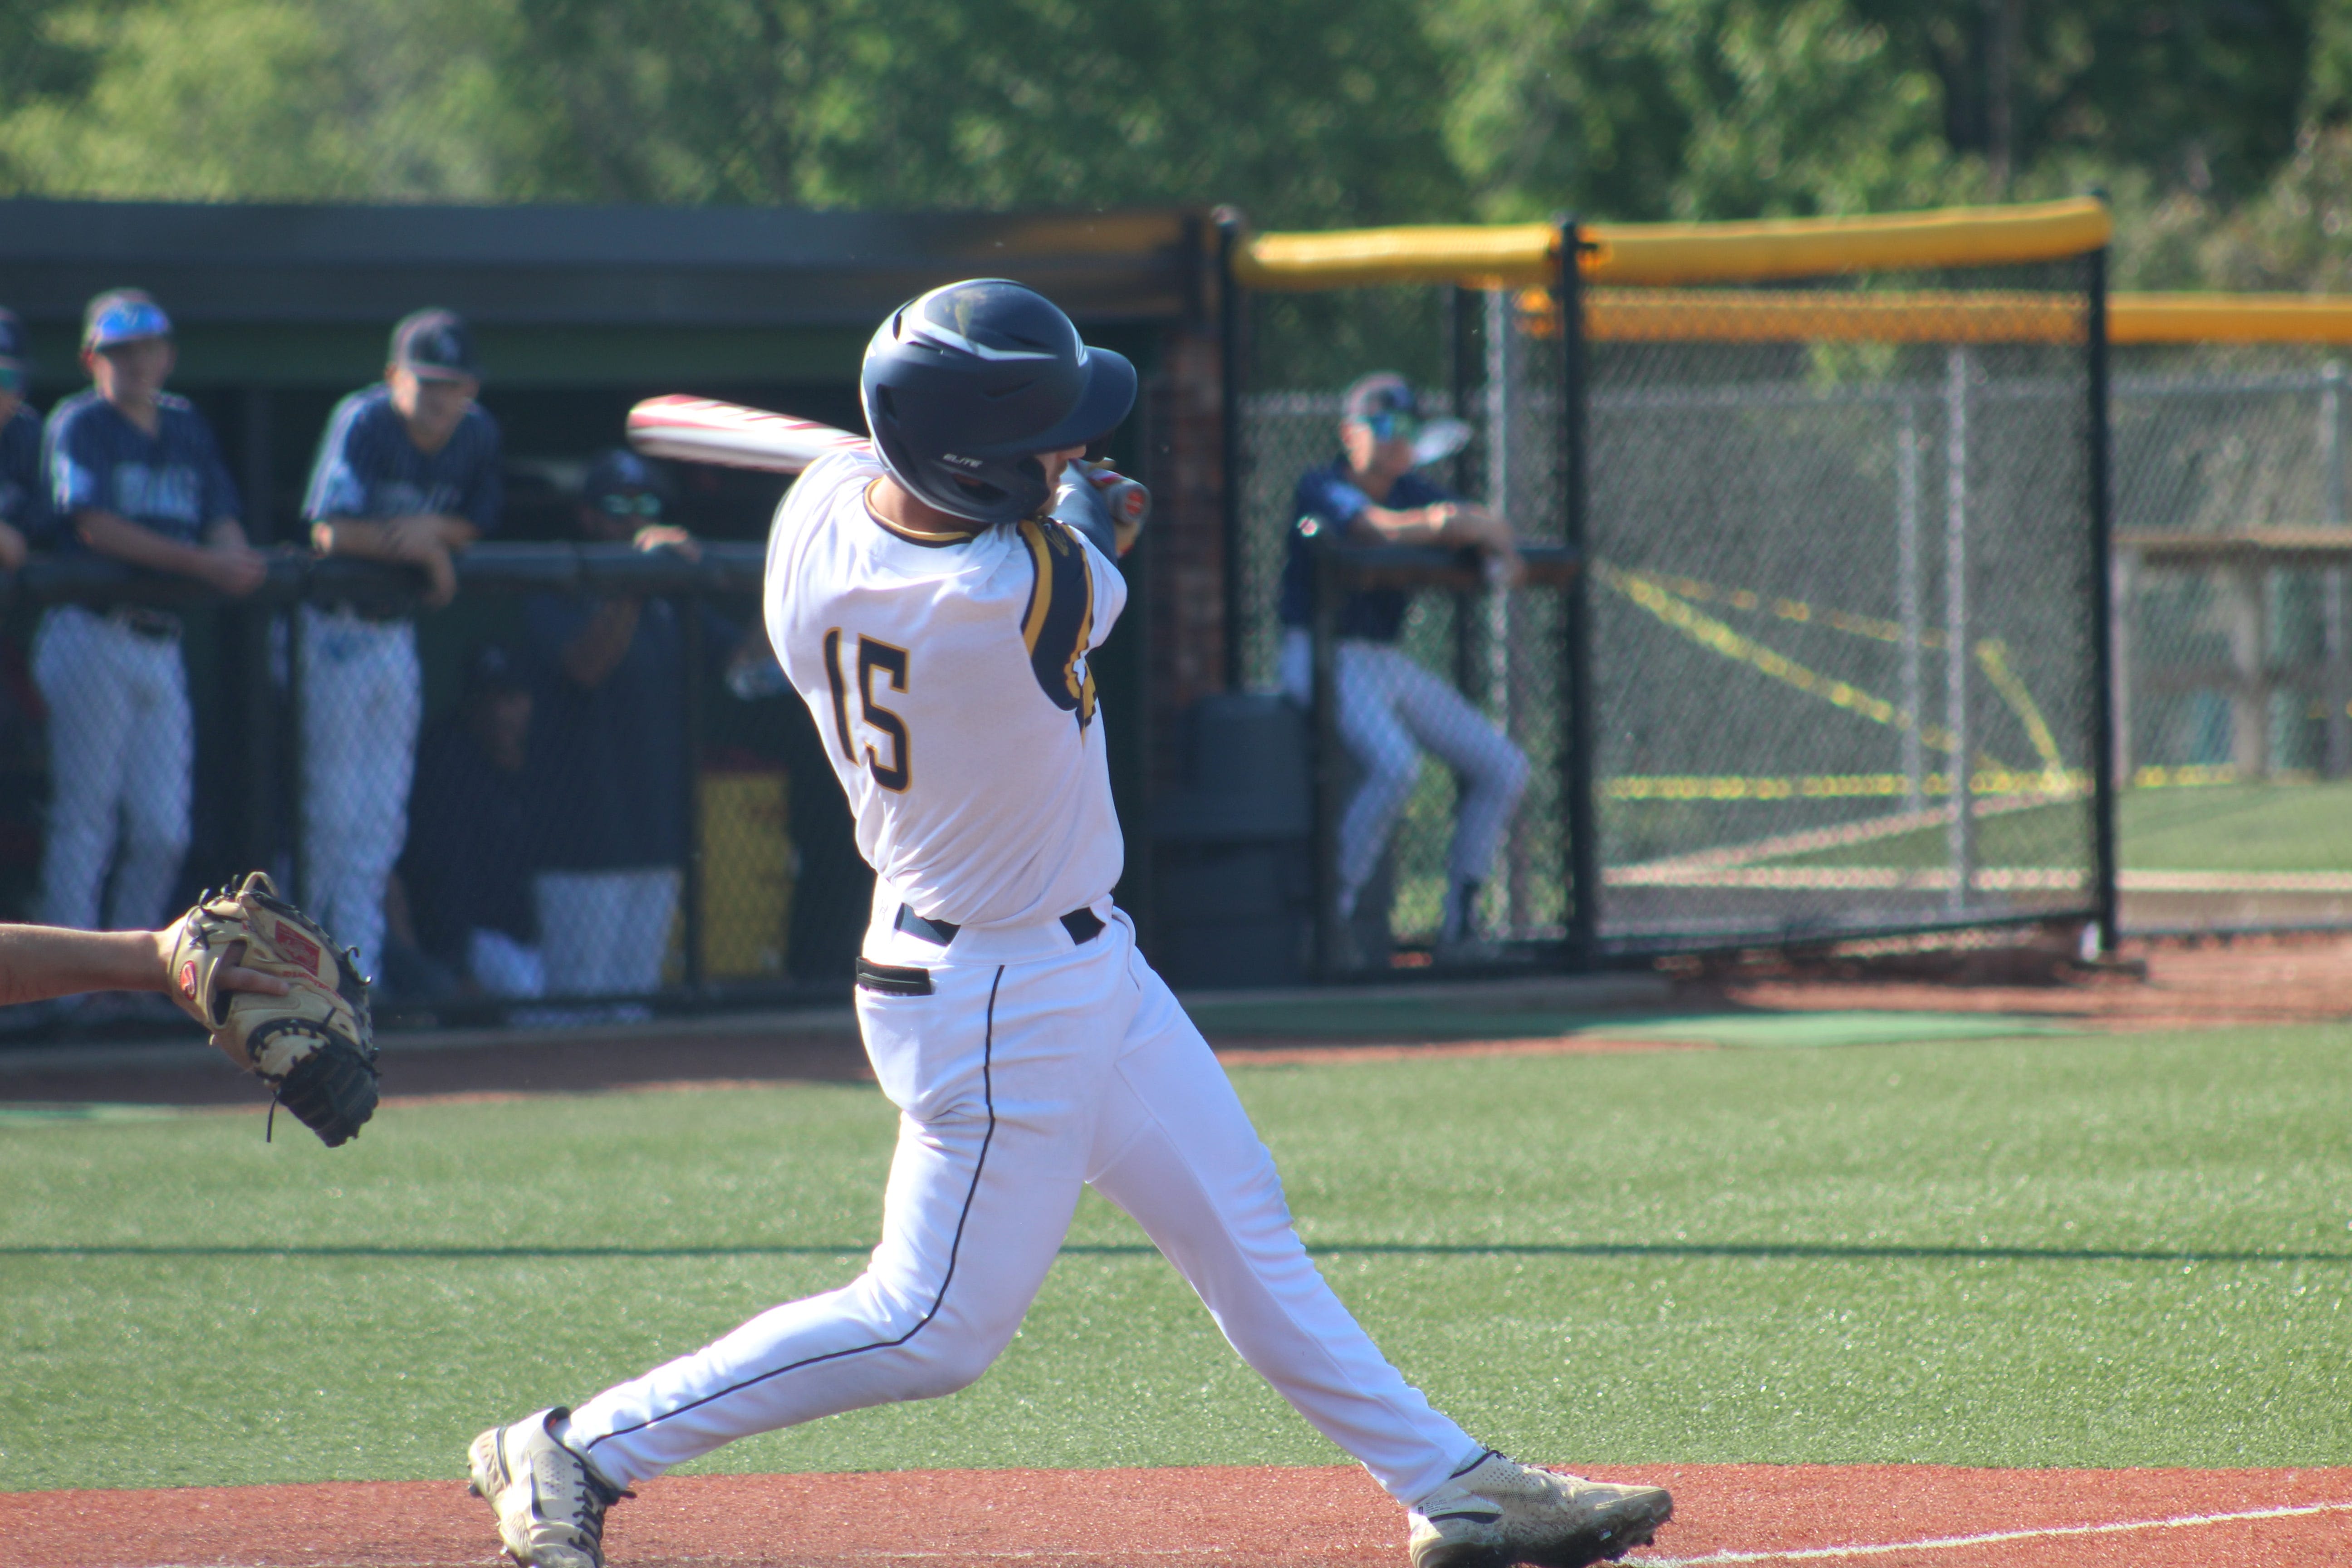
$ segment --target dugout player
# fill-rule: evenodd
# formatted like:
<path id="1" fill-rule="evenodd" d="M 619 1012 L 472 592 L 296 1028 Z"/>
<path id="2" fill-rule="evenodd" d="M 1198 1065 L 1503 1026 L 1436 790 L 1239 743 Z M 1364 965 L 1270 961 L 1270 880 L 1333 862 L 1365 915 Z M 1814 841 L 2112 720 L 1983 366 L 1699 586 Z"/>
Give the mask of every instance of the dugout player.
<path id="1" fill-rule="evenodd" d="M 1042 297 L 1008 281 L 977 280 L 931 290 L 892 314 L 867 348 L 862 387 L 876 448 L 835 452 L 807 470 L 781 504 L 770 542 L 764 609 L 774 652 L 818 722 L 878 878 L 856 982 L 860 1026 L 881 1089 L 902 1112 L 878 1245 L 863 1274 L 841 1289 L 769 1310 L 713 1343 L 593 1397 L 481 1433 L 468 1455 L 474 1488 L 493 1504 L 509 1552 L 541 1568 L 594 1568 L 605 1509 L 627 1488 L 741 1436 L 875 1404 L 946 1394 L 974 1381 L 1010 1341 L 1053 1261 L 1085 1184 L 1133 1215 L 1198 1292 L 1234 1347 L 1318 1429 L 1355 1455 L 1410 1513 L 1415 1568 L 1535 1562 L 1575 1567 L 1648 1540 L 1671 1510 L 1664 1490 L 1598 1484 L 1522 1468 L 1476 1444 L 1391 1368 L 1320 1277 L 1292 1227 L 1274 1166 L 1210 1048 L 1136 948 L 1132 922 L 1109 899 L 1123 859 L 1090 661 L 1123 608 L 1127 589 L 1114 563 L 1045 512 L 1063 466 L 1124 418 L 1137 383 L 1127 360 L 1083 344 L 1069 320 Z"/>
<path id="2" fill-rule="evenodd" d="M 1437 754 L 1465 781 L 1451 848 L 1439 942 L 1440 956 L 1478 953 L 1477 897 L 1528 781 L 1526 755 L 1451 685 L 1408 657 L 1398 647 L 1410 601 L 1407 589 L 1390 587 L 1354 592 L 1339 609 L 1334 678 L 1337 729 L 1362 775 L 1337 828 L 1338 920 L 1347 925 L 1418 780 L 1423 749 Z M 1449 544 L 1475 548 L 1494 565 L 1489 580 L 1516 581 L 1522 571 L 1508 523 L 1485 509 L 1457 500 L 1414 465 L 1420 408 L 1411 384 L 1391 373 L 1360 378 L 1344 397 L 1339 455 L 1301 476 L 1277 608 L 1284 633 L 1279 675 L 1285 692 L 1303 708 L 1312 700 L 1311 627 L 1316 609 L 1315 547 L 1330 535 L 1352 544 Z"/>
<path id="3" fill-rule="evenodd" d="M 524 617 L 543 675 L 535 690 L 530 768 L 539 834 L 533 893 L 549 995 L 641 995 L 658 988 L 682 885 L 691 746 L 684 721 L 689 616 L 699 618 L 705 657 L 721 668 L 740 648 L 766 657 L 755 638 L 700 602 L 622 594 L 596 597 L 548 594 L 528 599 Z M 575 523 L 585 541 L 699 555 L 692 533 L 671 521 L 670 489 L 653 464 L 635 452 L 616 448 L 597 456 L 584 475 Z"/>
<path id="4" fill-rule="evenodd" d="M 501 503 L 500 436 L 493 418 L 476 403 L 481 378 L 470 332 L 455 312 L 432 308 L 414 312 L 394 327 L 383 379 L 340 402 L 322 435 L 302 508 L 318 552 L 405 563 L 425 573 L 427 605 L 447 605 L 457 589 L 452 555 L 497 529 Z M 422 700 L 414 623 L 401 601 L 356 597 L 300 608 L 300 716 L 303 763 L 304 900 L 318 919 L 356 947 L 362 973 L 381 968 L 386 885 L 404 842 Z"/>
<path id="5" fill-rule="evenodd" d="M 460 705 L 425 731 L 419 745 L 409 833 L 400 865 L 419 942 L 428 955 L 461 973 L 485 994 L 504 998 L 537 998 L 546 988 L 532 896 L 533 803 L 525 781 L 534 705 L 530 681 L 520 659 L 501 644 L 480 645 L 468 658 Z"/>
<path id="6" fill-rule="evenodd" d="M 41 422 L 25 399 L 31 365 L 21 324 L 14 313 L 0 308 L 0 571 L 16 571 L 25 563 L 29 538 L 39 533 L 42 489 L 38 473 Z"/>
<path id="7" fill-rule="evenodd" d="M 32 671 L 49 710 L 52 796 L 40 904 L 44 924 L 97 927 L 110 860 L 116 860 L 106 922 L 113 930 L 153 928 L 164 914 L 189 841 L 194 732 L 177 616 L 132 605 L 104 610 L 65 605 L 47 611 L 34 636 Z M 187 401 L 162 390 L 175 363 L 169 319 L 148 294 L 121 289 L 94 297 L 85 314 L 82 359 L 94 385 L 56 406 L 44 427 L 40 470 L 53 539 L 63 552 L 90 552 L 143 568 L 196 578 L 231 597 L 249 594 L 265 581 L 266 561 L 246 542 L 237 495 L 207 424 Z"/>

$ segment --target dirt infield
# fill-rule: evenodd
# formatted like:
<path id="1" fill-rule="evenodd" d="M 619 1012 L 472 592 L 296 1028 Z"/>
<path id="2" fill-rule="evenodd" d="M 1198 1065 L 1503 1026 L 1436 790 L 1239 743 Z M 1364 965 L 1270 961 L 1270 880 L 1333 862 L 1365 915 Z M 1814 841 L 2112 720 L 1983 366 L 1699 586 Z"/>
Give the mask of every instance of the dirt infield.
<path id="1" fill-rule="evenodd" d="M 614 1568 L 916 1564 L 946 1568 L 1035 1562 L 1059 1568 L 1283 1568 L 1403 1563 L 1402 1515 L 1360 1469 L 1339 1468 L 957 1472 L 680 1478 L 654 1482 L 612 1513 L 606 1542 Z M 1613 1478 L 1665 1484 L 1676 1493 L 1677 1518 L 1635 1564 L 1864 1563 L 1893 1568 L 2180 1568 L 2224 1561 L 2233 1568 L 2315 1568 L 2352 1563 L 2352 1470 L 2002 1471 L 1930 1467 L 1681 1467 L 1612 1468 Z M 488 1510 L 455 1481 L 0 1494 L 0 1568 L 162 1568 L 170 1565 L 465 1568 L 491 1562 L 498 1547 Z"/>
<path id="2" fill-rule="evenodd" d="M 2084 969 L 2049 949 L 2023 946 L 1844 957 L 1834 953 L 1796 958 L 1765 953 L 1704 970 L 1679 984 L 1677 993 L 1696 1001 L 1715 997 L 1731 1005 L 1769 1011 L 1869 1010 L 2002 1013 L 2125 1029 L 2323 1022 L 2352 1017 L 2352 937 L 2282 934 L 2206 941 L 2126 943 L 2121 963 L 2105 971 Z"/>

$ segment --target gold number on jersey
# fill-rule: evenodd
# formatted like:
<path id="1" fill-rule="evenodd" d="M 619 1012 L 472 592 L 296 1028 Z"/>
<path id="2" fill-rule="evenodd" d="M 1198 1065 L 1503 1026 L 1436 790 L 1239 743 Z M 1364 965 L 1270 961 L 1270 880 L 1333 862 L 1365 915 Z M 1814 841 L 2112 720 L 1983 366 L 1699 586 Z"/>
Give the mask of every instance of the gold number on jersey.
<path id="1" fill-rule="evenodd" d="M 887 766 L 877 748 L 870 744 L 864 748 L 867 767 L 878 786 L 895 793 L 906 791 L 910 781 L 911 755 L 910 740 L 903 719 L 874 700 L 873 677 L 877 670 L 887 677 L 890 689 L 902 693 L 908 690 L 908 651 L 860 634 L 858 640 L 856 682 L 861 721 L 890 740 L 890 758 Z M 835 681 L 836 718 L 845 738 L 847 732 L 845 705 L 840 700 L 841 688 Z M 828 658 L 838 660 L 837 635 L 827 637 Z"/>
<path id="2" fill-rule="evenodd" d="M 857 759 L 851 737 L 845 699 L 846 694 L 840 658 L 841 629 L 836 627 L 827 630 L 823 640 L 824 657 L 834 709 L 837 738 L 844 758 L 854 765 Z"/>

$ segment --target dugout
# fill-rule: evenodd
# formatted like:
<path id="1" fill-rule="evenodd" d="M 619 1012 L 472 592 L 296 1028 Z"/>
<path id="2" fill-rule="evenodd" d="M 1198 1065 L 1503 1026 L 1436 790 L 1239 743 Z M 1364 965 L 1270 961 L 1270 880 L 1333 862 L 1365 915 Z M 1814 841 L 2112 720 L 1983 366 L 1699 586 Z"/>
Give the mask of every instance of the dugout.
<path id="1" fill-rule="evenodd" d="M 1096 667 L 1116 722 L 1113 773 L 1124 816 L 1140 817 L 1153 742 L 1177 710 L 1220 678 L 1213 656 L 1146 658 L 1146 643 L 1177 625 L 1175 594 L 1217 602 L 1214 231 L 1204 214 L 1176 207 L 1105 213 L 860 214 L 733 209 L 178 205 L 0 201 L 0 300 L 26 321 L 38 359 L 31 399 L 43 408 L 84 384 L 74 349 L 83 301 L 105 287 L 147 288 L 173 316 L 181 354 L 173 384 L 211 420 L 244 494 L 255 542 L 299 548 L 299 500 L 315 444 L 335 399 L 381 375 L 390 324 L 427 303 L 458 310 L 475 327 L 488 377 L 482 397 L 506 436 L 509 541 L 569 538 L 571 486 L 592 454 L 618 443 L 626 407 L 665 391 L 716 395 L 859 427 L 856 379 L 865 341 L 886 310 L 923 289 L 963 276 L 1006 276 L 1034 286 L 1066 306 L 1091 338 L 1129 354 L 1142 374 L 1141 398 L 1110 454 L 1152 486 L 1158 505 L 1145 547 L 1129 559 L 1129 625 Z M 197 820 L 184 893 L 246 865 L 284 863 L 291 783 L 266 608 L 191 607 L 187 653 L 198 710 Z M 863 878 L 831 780 L 791 796 L 794 942 L 779 977 L 842 973 L 864 915 Z M 37 872 L 45 770 L 23 659 L 37 599 L 19 588 L 6 619 L 8 715 L 0 727 L 0 914 L 23 912 Z M 796 703 L 731 704 L 714 694 L 702 745 L 707 767 L 814 765 Z M 782 480 L 699 468 L 677 474 L 696 531 L 756 553 Z M 499 595 L 468 587 L 457 605 L 421 622 L 428 718 L 453 700 L 461 654 L 500 618 Z M 1135 857 L 1124 900 L 1148 910 L 1145 857 Z M 733 609 L 757 614 L 736 577 Z"/>

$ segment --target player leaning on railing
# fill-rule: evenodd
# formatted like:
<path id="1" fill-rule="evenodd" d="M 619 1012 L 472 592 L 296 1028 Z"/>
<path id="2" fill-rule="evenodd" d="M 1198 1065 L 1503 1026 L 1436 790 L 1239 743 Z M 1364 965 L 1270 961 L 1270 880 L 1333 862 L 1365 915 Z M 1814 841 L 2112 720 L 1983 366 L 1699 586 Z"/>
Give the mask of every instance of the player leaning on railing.
<path id="1" fill-rule="evenodd" d="M 501 507 L 500 437 L 496 422 L 476 401 L 481 375 L 469 328 L 451 311 L 427 308 L 394 326 L 383 379 L 342 399 L 322 434 L 302 506 L 314 547 L 322 553 L 398 563 L 424 572 L 427 609 L 448 604 L 457 591 L 453 555 L 498 529 Z M 366 967 L 382 969 L 387 884 L 406 837 L 423 688 L 412 602 L 406 594 L 379 590 L 299 607 L 304 899 L 350 939 Z"/>
<path id="2" fill-rule="evenodd" d="M 1410 1513 L 1410 1551 L 1418 1568 L 1531 1563 L 1575 1567 L 1648 1541 L 1671 1510 L 1663 1489 L 1599 1484 L 1521 1467 L 1471 1439 L 1391 1366 L 1325 1282 L 1293 1229 L 1271 1159 L 1203 1037 L 1136 948 L 1132 923 L 1109 898 L 1123 859 L 1090 661 L 1125 606 L 1126 584 L 1111 559 L 1045 513 L 1064 467 L 1125 418 L 1137 384 L 1126 359 L 1086 345 L 1063 312 L 1024 287 L 984 279 L 936 289 L 892 314 L 868 345 L 862 383 L 874 446 L 822 458 L 788 493 L 773 525 L 765 590 L 767 627 L 779 659 L 816 721 L 878 879 L 857 973 L 857 1013 L 877 1078 L 902 1115 L 878 1244 L 864 1274 L 840 1289 L 767 1310 L 715 1342 L 592 1398 L 483 1432 L 469 1453 L 473 1485 L 494 1507 L 509 1552 L 541 1568 L 594 1568 L 606 1508 L 629 1488 L 740 1437 L 866 1405 L 945 1394 L 975 1381 L 1010 1341 L 1056 1256 L 1083 1187 L 1090 1185 L 1135 1218 L 1196 1290 L 1234 1348 L 1319 1430 L 1357 1457 Z"/>
<path id="3" fill-rule="evenodd" d="M 1336 828 L 1336 907 L 1328 913 L 1346 931 L 1419 778 L 1423 748 L 1442 758 L 1465 782 L 1450 850 L 1437 950 L 1440 960 L 1475 961 L 1496 956 L 1478 932 L 1478 896 L 1526 786 L 1529 764 L 1520 749 L 1455 688 L 1407 656 L 1400 647 L 1411 597 L 1408 589 L 1385 587 L 1355 591 L 1335 608 L 1331 677 L 1334 726 L 1360 775 Z M 1299 478 L 1277 607 L 1284 632 L 1279 674 L 1286 694 L 1303 708 L 1313 702 L 1312 629 L 1318 595 L 1314 552 L 1327 544 L 1433 544 L 1479 551 L 1488 583 L 1500 589 L 1520 581 L 1525 569 L 1507 520 L 1453 496 L 1424 472 L 1415 446 L 1421 409 L 1412 388 L 1398 374 L 1379 372 L 1358 380 L 1343 397 L 1339 454 Z"/>
<path id="4" fill-rule="evenodd" d="M 163 916 L 189 842 L 194 731 L 177 615 L 126 604 L 105 611 L 68 605 L 48 610 L 34 637 L 32 673 L 50 712 L 52 802 L 42 872 L 41 916 L 47 924 L 96 928 L 110 859 L 117 859 L 106 925 L 116 930 L 153 926 Z M 41 464 L 50 542 L 63 553 L 87 552 L 204 582 L 226 595 L 246 595 L 264 583 L 266 562 L 245 541 L 239 500 L 208 425 L 187 401 L 162 390 L 175 363 L 171 321 L 147 294 L 126 289 L 98 295 L 86 310 L 82 359 L 94 385 L 55 407 L 44 428 Z"/>

